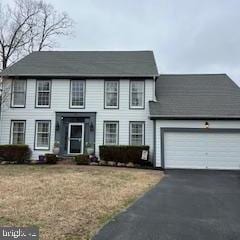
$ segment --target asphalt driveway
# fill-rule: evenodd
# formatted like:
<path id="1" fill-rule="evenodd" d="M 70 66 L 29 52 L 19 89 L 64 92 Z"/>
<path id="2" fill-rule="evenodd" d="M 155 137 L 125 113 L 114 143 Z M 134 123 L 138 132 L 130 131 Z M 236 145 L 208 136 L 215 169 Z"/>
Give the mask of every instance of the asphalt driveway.
<path id="1" fill-rule="evenodd" d="M 166 172 L 167 176 L 153 189 L 141 198 L 126 211 L 120 214 L 103 228 L 94 238 L 94 240 L 191 240 L 236 240 L 240 239 L 240 172 L 228 171 L 179 171 L 173 170 Z"/>

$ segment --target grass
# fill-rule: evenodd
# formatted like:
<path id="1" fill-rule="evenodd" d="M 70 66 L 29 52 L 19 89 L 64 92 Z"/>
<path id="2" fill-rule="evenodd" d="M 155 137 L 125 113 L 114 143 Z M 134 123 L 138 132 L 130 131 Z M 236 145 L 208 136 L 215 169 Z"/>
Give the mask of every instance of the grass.
<path id="1" fill-rule="evenodd" d="M 47 240 L 77 240 L 90 239 L 102 225 L 120 211 L 125 208 L 145 192 L 162 179 L 162 174 L 158 171 L 116 168 L 108 167 L 78 166 L 56 165 L 50 166 L 44 165 L 40 166 L 16 165 L 4 165 L 0 167 L 0 226 L 36 226 L 40 227 L 40 239 Z"/>

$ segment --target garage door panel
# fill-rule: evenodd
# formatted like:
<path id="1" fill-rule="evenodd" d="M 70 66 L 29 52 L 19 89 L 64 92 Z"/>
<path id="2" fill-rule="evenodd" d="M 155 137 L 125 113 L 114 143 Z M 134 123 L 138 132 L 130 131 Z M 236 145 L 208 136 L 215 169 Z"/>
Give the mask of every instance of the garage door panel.
<path id="1" fill-rule="evenodd" d="M 196 131 L 188 132 L 178 132 L 164 132 L 164 162 L 166 168 L 176 168 L 217 169 L 240 169 L 240 133 L 216 132 L 200 132 Z"/>

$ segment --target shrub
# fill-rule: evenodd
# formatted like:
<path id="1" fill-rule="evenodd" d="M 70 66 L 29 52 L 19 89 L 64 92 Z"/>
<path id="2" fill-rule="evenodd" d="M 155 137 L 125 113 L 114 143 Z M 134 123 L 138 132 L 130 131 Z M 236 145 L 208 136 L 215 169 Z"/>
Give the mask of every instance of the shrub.
<path id="1" fill-rule="evenodd" d="M 57 156 L 54 154 L 45 154 L 46 163 L 49 164 L 56 164 L 58 159 L 57 160 Z"/>
<path id="2" fill-rule="evenodd" d="M 89 156 L 87 155 L 79 155 L 75 156 L 75 161 L 77 165 L 88 165 L 89 163 Z"/>
<path id="3" fill-rule="evenodd" d="M 149 146 L 134 146 L 124 145 L 114 146 L 110 146 L 102 145 L 104 146 L 99 146 L 101 160 L 107 161 L 113 161 L 118 163 L 118 162 L 127 164 L 127 163 L 131 162 L 135 164 L 145 165 L 149 165 L 150 162 L 141 159 L 143 149 L 149 151 Z"/>
<path id="4" fill-rule="evenodd" d="M 0 159 L 3 161 L 14 162 L 20 164 L 27 162 L 30 159 L 31 155 L 31 151 L 28 145 L 0 145 Z"/>

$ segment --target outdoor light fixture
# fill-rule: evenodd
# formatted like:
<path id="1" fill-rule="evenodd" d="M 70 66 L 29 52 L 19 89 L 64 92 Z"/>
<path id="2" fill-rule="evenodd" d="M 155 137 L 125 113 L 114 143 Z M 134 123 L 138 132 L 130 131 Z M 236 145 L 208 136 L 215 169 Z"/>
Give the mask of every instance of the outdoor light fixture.
<path id="1" fill-rule="evenodd" d="M 94 126 L 92 122 L 90 124 L 90 131 L 93 132 L 94 130 Z"/>
<path id="2" fill-rule="evenodd" d="M 207 122 L 205 122 L 205 128 L 209 128 L 209 123 Z"/>
<path id="3" fill-rule="evenodd" d="M 60 126 L 59 127 L 59 122 L 57 120 L 55 128 L 57 132 L 59 130 Z"/>

